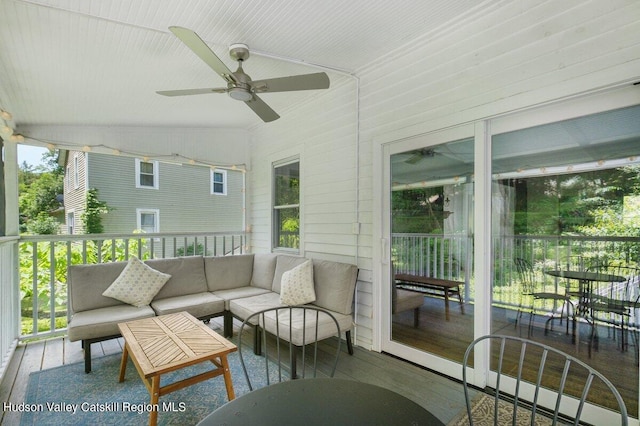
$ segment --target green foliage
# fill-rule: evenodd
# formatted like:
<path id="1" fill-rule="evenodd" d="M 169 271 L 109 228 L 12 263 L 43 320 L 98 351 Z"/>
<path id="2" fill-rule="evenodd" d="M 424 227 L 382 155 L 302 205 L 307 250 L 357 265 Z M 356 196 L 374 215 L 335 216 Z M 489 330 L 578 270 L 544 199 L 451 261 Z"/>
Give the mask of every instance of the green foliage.
<path id="1" fill-rule="evenodd" d="M 176 251 L 176 256 L 180 257 L 185 256 L 202 255 L 207 256 L 211 254 L 205 252 L 203 244 L 199 243 L 197 245 L 194 243 L 187 245 L 186 249 L 183 247 L 178 248 Z"/>
<path id="2" fill-rule="evenodd" d="M 34 169 L 23 163 L 19 171 L 19 202 L 21 229 L 24 233 L 31 221 L 37 220 L 41 213 L 49 213 L 61 207 L 61 205 L 58 195 L 63 193 L 63 182 L 64 174 L 58 168 L 52 171 L 46 171 L 42 168 Z"/>
<path id="3" fill-rule="evenodd" d="M 35 219 L 32 219 L 27 225 L 27 232 L 32 234 L 45 235 L 53 235 L 58 234 L 59 227 L 60 223 L 56 219 L 45 212 L 40 212 Z"/>
<path id="4" fill-rule="evenodd" d="M 126 261 L 131 255 L 135 255 L 144 260 L 148 259 L 150 255 L 146 242 L 139 239 L 113 239 L 102 241 L 76 241 L 69 243 L 65 241 L 23 242 L 19 244 L 19 261 L 21 310 L 23 319 L 22 330 L 23 334 L 29 334 L 33 332 L 33 314 L 34 310 L 38 312 L 38 328 L 40 332 L 49 331 L 52 307 L 55 317 L 62 313 L 66 322 L 67 300 L 67 277 L 68 257 L 72 264 L 94 263 L 116 261 Z M 56 324 L 61 320 L 56 317 Z M 34 277 L 34 269 L 38 272 Z M 52 300 L 52 286 L 54 295 Z M 59 327 L 65 328 L 66 324 Z M 86 251 L 83 256 L 84 247 Z"/>
<path id="5" fill-rule="evenodd" d="M 596 211 L 620 211 L 623 204 L 624 196 L 640 194 L 640 166 L 627 166 L 618 168 L 571 174 L 539 177 L 501 182 L 514 187 L 516 195 L 515 214 L 515 234 L 520 235 L 559 235 L 585 232 L 594 226 L 601 227 L 603 223 L 596 224 Z"/>
<path id="6" fill-rule="evenodd" d="M 81 219 L 83 222 L 85 233 L 90 234 L 98 234 L 103 232 L 104 228 L 102 224 L 102 215 L 107 214 L 111 209 L 106 202 L 100 201 L 98 198 L 98 189 L 92 188 L 86 192 L 86 200 L 85 211 L 81 214 Z"/>
<path id="7" fill-rule="evenodd" d="M 397 233 L 424 233 L 439 234 L 443 232 L 445 215 L 443 205 L 443 187 L 435 187 L 433 188 L 415 189 L 392 192 L 392 232 Z"/>

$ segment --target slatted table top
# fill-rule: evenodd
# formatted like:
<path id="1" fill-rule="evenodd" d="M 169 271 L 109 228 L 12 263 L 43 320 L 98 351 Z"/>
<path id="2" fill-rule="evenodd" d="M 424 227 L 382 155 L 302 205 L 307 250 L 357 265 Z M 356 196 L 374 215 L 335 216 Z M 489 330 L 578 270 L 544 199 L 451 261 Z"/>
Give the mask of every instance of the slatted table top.
<path id="1" fill-rule="evenodd" d="M 121 333 L 129 347 L 129 350 L 140 366 L 142 374 L 147 378 L 198 363 L 216 356 L 224 355 L 236 351 L 237 347 L 222 336 L 212 330 L 187 312 L 176 313 L 122 323 L 118 324 Z"/>

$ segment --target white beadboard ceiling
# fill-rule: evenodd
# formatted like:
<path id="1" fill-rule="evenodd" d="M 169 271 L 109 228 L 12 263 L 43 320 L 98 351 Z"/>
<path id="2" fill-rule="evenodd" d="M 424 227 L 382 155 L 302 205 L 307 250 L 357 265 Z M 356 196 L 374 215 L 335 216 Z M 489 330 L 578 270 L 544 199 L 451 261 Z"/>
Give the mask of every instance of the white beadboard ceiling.
<path id="1" fill-rule="evenodd" d="M 38 125 L 249 128 L 262 122 L 247 106 L 222 94 L 167 98 L 154 93 L 159 90 L 225 86 L 224 82 L 167 29 L 173 25 L 187 27 L 195 31 L 233 71 L 237 64 L 228 57 L 228 44 L 247 43 L 253 55 L 244 65 L 245 71 L 254 79 L 318 72 L 318 68 L 307 64 L 316 64 L 336 71 L 327 71 L 333 86 L 349 78 L 345 73 L 354 73 L 399 48 L 405 47 L 418 38 L 435 34 L 466 15 L 478 13 L 498 0 L 190 0 L 0 0 L 0 108 L 13 113 L 13 127 Z M 299 103 L 317 95 L 318 91 L 265 94 L 260 96 L 282 116 Z"/>

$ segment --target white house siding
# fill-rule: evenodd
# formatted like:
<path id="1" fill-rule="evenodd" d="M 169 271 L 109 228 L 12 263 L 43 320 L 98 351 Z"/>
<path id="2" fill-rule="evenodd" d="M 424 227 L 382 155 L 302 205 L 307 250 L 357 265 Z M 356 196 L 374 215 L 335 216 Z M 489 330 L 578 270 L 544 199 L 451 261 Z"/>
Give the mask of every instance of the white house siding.
<path id="1" fill-rule="evenodd" d="M 103 224 L 107 233 L 130 233 L 137 228 L 137 218 L 136 209 L 159 209 L 159 218 L 160 232 L 203 232 L 242 231 L 244 222 L 243 214 L 243 173 L 239 171 L 227 170 L 227 195 L 217 195 L 211 194 L 209 167 L 163 163 L 158 163 L 158 189 L 136 188 L 135 158 L 100 154 L 89 154 L 89 187 L 98 189 L 98 198 L 106 202 L 113 210 L 104 216 Z"/>
<path id="2" fill-rule="evenodd" d="M 301 155 L 304 254 L 311 257 L 325 257 L 357 262 L 360 269 L 357 298 L 357 344 L 369 348 L 373 341 L 373 286 L 378 285 L 372 258 L 375 250 L 373 213 L 373 179 L 379 177 L 380 165 L 373 163 L 373 149 L 381 142 L 392 141 L 491 117 L 621 84 L 628 84 L 630 90 L 639 90 L 629 84 L 640 76 L 640 2 L 633 0 L 519 1 L 504 1 L 492 11 L 483 10 L 483 16 L 469 16 L 440 28 L 426 29 L 424 35 L 357 72 L 360 81 L 359 166 L 355 177 L 355 81 L 333 84 L 346 78 L 332 76 L 332 90 L 310 98 L 309 103 L 287 112 L 276 122 L 264 125 L 254 130 L 251 157 L 253 166 L 250 182 L 252 239 L 255 251 L 268 251 L 270 247 L 271 162 L 292 155 Z M 355 215 L 361 227 L 359 235 L 350 234 Z"/>

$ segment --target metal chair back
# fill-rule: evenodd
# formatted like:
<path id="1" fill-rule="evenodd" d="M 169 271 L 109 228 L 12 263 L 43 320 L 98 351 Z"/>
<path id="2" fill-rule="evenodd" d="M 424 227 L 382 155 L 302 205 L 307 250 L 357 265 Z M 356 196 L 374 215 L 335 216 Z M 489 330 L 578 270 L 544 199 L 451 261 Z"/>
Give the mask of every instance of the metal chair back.
<path id="1" fill-rule="evenodd" d="M 519 337 L 500 335 L 486 335 L 475 340 L 468 346 L 463 359 L 463 383 L 468 416 L 470 425 L 474 424 L 467 372 L 470 356 L 478 346 L 491 342 L 491 359 L 496 360 L 497 364 L 494 369 L 497 373 L 497 380 L 493 398 L 494 410 L 493 425 L 499 425 L 499 404 L 507 404 L 512 411 L 513 425 L 517 424 L 518 416 L 528 412 L 531 416 L 531 424 L 535 424 L 535 419 L 543 412 L 550 417 L 553 425 L 560 421 L 566 422 L 565 415 L 573 419 L 574 426 L 579 424 L 587 398 L 592 390 L 602 399 L 608 394 L 612 403 L 617 404 L 620 415 L 620 424 L 624 426 L 628 424 L 627 410 L 620 393 L 606 377 L 590 366 L 574 357 L 550 346 Z M 565 413 L 561 415 L 560 411 L 562 399 L 568 397 L 567 386 L 569 381 L 572 388 L 582 388 L 580 395 L 570 395 L 577 399 L 577 408 L 575 413 Z M 543 386 L 556 393 L 555 407 L 540 407 L 539 402 L 540 391 Z M 516 379 L 514 394 L 507 394 L 501 387 L 503 376 L 508 373 Z M 534 386 L 534 394 L 532 400 L 525 400 L 521 395 L 521 385 L 525 380 Z M 559 371 L 560 375 L 558 382 L 552 379 L 557 377 Z"/>
<path id="2" fill-rule="evenodd" d="M 246 341 L 250 334 L 249 329 L 253 329 L 254 355 L 264 355 L 264 363 L 258 367 L 260 376 L 266 379 L 266 385 L 291 379 L 313 377 L 333 377 L 337 367 L 341 346 L 340 327 L 336 318 L 329 312 L 321 308 L 305 305 L 303 306 L 286 306 L 266 309 L 255 313 L 246 318 L 240 327 L 238 349 L 243 370 L 250 390 L 254 389 L 246 361 Z M 321 349 L 319 345 L 320 341 L 336 336 Z M 301 368 L 297 368 L 299 351 L 301 355 Z M 256 374 L 255 365 L 252 374 Z"/>

